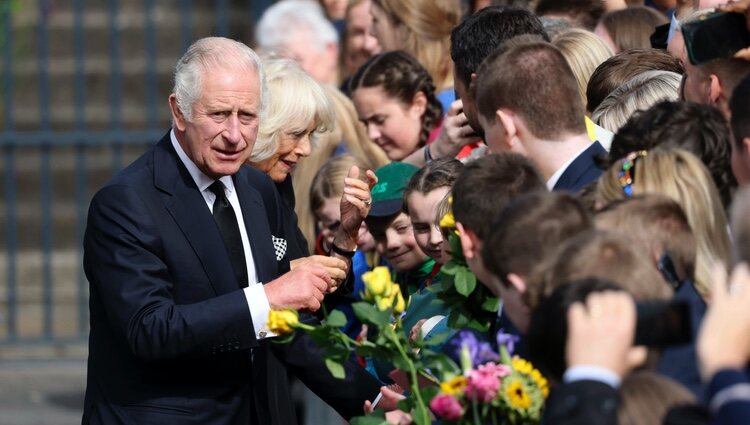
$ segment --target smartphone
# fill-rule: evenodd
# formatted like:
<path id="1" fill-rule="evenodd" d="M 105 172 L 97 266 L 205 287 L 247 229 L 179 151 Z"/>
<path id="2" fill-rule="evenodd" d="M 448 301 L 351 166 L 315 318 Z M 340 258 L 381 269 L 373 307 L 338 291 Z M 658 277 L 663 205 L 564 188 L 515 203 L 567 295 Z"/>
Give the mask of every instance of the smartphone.
<path id="1" fill-rule="evenodd" d="M 650 347 L 664 347 L 692 343 L 692 320 L 689 304 L 683 301 L 671 301 L 653 301 L 637 302 L 636 307 L 637 319 L 635 337 L 635 345 L 642 345 Z"/>
<path id="2" fill-rule="evenodd" d="M 744 14 L 719 12 L 706 15 L 699 18 L 695 21 L 682 25 L 682 32 L 689 59 L 692 64 L 697 65 L 718 58 L 730 57 L 739 50 L 750 46 L 750 36 Z"/>

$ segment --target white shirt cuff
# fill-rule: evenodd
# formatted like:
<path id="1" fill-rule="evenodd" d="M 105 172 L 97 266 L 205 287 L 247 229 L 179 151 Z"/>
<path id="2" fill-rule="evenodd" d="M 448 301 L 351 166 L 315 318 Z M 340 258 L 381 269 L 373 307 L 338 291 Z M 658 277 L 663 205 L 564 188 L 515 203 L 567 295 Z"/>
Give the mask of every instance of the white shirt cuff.
<path id="1" fill-rule="evenodd" d="M 615 389 L 619 388 L 622 379 L 615 373 L 608 369 L 594 365 L 578 365 L 567 369 L 563 376 L 563 381 L 566 383 L 570 383 L 585 380 L 589 380 L 601 382 L 610 386 Z"/>
<path id="2" fill-rule="evenodd" d="M 267 326 L 268 316 L 271 309 L 262 284 L 258 283 L 243 289 L 250 312 L 253 324 L 255 336 L 257 340 L 276 336 L 276 334 L 270 331 Z"/>
<path id="3" fill-rule="evenodd" d="M 429 333 L 439 322 L 446 317 L 442 315 L 436 315 L 426 320 L 421 327 L 420 330 L 422 337 L 426 337 Z"/>

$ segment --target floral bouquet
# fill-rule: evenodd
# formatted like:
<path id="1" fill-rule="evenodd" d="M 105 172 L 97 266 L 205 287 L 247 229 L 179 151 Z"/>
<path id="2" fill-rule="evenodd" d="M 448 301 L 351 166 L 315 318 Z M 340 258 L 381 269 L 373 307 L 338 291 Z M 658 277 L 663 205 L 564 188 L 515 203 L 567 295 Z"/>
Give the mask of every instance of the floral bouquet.
<path id="1" fill-rule="evenodd" d="M 380 360 L 389 363 L 406 375 L 408 382 L 409 397 L 400 404 L 399 408 L 410 413 L 415 423 L 422 425 L 429 425 L 432 419 L 427 407 L 430 399 L 437 393 L 440 382 L 432 373 L 454 372 L 459 368 L 452 360 L 443 354 L 431 351 L 424 341 L 409 341 L 402 327 L 401 314 L 407 306 L 399 287 L 392 279 L 390 272 L 386 267 L 376 267 L 373 271 L 363 274 L 365 289 L 363 296 L 364 301 L 352 304 L 353 310 L 358 319 L 377 331 L 371 340 L 354 340 L 339 329 L 347 322 L 344 314 L 338 311 L 332 311 L 321 325 L 315 326 L 300 322 L 296 310 L 273 310 L 269 313 L 268 328 L 280 335 L 289 334 L 296 329 L 304 331 L 321 347 L 325 349 L 325 364 L 334 377 L 343 378 L 345 373 L 343 364 L 353 352 L 361 356 Z M 352 424 L 383 423 L 372 417 L 352 419 Z"/>
<path id="2" fill-rule="evenodd" d="M 344 314 L 338 311 L 332 311 L 321 325 L 300 322 L 296 310 L 271 310 L 267 324 L 271 330 L 280 335 L 290 334 L 295 330 L 305 331 L 320 347 L 325 348 L 325 364 L 334 377 L 341 378 L 345 376 L 344 362 L 355 352 L 360 356 L 381 360 L 391 364 L 405 375 L 408 386 L 408 397 L 399 403 L 399 409 L 410 414 L 416 425 L 430 425 L 435 417 L 447 424 L 539 424 L 548 389 L 546 381 L 531 364 L 522 359 L 510 356 L 513 350 L 514 337 L 501 333 L 497 335 L 499 353 L 493 350 L 489 343 L 478 340 L 472 330 L 462 330 L 449 344 L 458 347 L 460 366 L 444 353 L 433 351 L 432 347 L 443 342 L 440 337 L 433 338 L 428 345 L 421 337 L 413 341 L 408 339 L 402 327 L 401 314 L 407 305 L 398 286 L 392 279 L 387 267 L 376 267 L 373 271 L 363 274 L 365 289 L 362 302 L 351 304 L 358 319 L 377 331 L 371 339 L 359 341 L 353 339 L 339 329 L 347 323 Z M 352 425 L 385 424 L 382 413 L 377 411 L 369 416 L 352 419 Z"/>
<path id="3" fill-rule="evenodd" d="M 517 356 L 510 357 L 509 352 L 512 352 L 513 337 L 503 333 L 498 334 L 500 354 L 492 352 L 487 343 L 478 342 L 470 332 L 462 331 L 459 335 L 461 341 L 461 365 L 464 373 L 451 377 L 440 384 L 440 393 L 431 400 L 430 407 L 437 417 L 447 424 L 503 424 L 524 425 L 538 424 L 541 419 L 545 401 L 549 391 L 546 379 L 527 361 Z M 477 366 L 477 363 L 488 359 L 494 360 Z"/>
<path id="4" fill-rule="evenodd" d="M 457 329 L 470 328 L 483 332 L 488 330 L 490 324 L 496 320 L 499 303 L 498 298 L 493 295 L 488 288 L 477 281 L 476 277 L 470 270 L 462 253 L 461 241 L 456 228 L 455 219 L 452 212 L 448 212 L 441 218 L 439 225 L 449 246 L 451 260 L 442 266 L 441 272 L 444 276 L 440 281 L 430 287 L 430 291 L 435 291 L 438 297 L 451 311 L 448 317 L 448 325 L 452 328 Z M 452 197 L 447 201 L 452 205 Z"/>

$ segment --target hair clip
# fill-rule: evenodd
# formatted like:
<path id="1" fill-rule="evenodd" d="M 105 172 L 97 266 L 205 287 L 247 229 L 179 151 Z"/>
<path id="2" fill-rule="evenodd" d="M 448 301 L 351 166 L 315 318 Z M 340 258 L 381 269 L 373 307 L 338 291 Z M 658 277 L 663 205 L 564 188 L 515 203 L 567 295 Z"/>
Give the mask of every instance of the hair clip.
<path id="1" fill-rule="evenodd" d="M 619 181 L 625 196 L 630 197 L 633 195 L 632 186 L 635 174 L 634 166 L 637 159 L 648 155 L 648 151 L 644 150 L 631 152 L 621 160 L 621 169 L 618 175 Z"/>

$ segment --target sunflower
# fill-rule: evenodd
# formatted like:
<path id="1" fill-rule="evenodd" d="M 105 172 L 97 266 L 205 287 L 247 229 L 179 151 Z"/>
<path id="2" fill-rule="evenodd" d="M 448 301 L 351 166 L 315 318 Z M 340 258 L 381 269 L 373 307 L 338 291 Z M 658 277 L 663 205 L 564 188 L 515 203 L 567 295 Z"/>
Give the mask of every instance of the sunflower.
<path id="1" fill-rule="evenodd" d="M 509 407 L 516 409 L 520 409 L 524 410 L 529 408 L 532 403 L 531 397 L 527 391 L 522 380 L 518 378 L 512 378 L 508 383 L 504 391 Z"/>
<path id="2" fill-rule="evenodd" d="M 460 394 L 467 385 L 467 378 L 462 376 L 458 376 L 446 381 L 441 383 L 440 386 L 442 392 L 448 395 L 455 395 Z"/>

